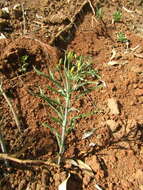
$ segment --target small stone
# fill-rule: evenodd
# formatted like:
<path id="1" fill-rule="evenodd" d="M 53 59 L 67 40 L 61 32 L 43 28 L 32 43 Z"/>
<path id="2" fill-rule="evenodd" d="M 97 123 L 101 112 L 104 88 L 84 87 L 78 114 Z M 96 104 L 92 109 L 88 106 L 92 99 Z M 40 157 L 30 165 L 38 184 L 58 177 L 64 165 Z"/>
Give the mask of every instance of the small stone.
<path id="1" fill-rule="evenodd" d="M 107 120 L 106 122 L 107 124 L 110 128 L 113 133 L 117 128 L 118 128 L 119 124 L 113 120 Z"/>
<path id="2" fill-rule="evenodd" d="M 120 113 L 118 103 L 116 99 L 114 98 L 110 98 L 107 100 L 107 104 L 110 109 L 110 113 L 116 115 L 118 115 Z"/>

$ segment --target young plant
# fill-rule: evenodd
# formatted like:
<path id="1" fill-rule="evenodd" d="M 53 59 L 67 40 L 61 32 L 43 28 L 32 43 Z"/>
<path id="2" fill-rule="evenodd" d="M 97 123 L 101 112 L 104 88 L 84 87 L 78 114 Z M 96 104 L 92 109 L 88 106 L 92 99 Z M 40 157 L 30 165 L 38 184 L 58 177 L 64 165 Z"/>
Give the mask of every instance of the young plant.
<path id="1" fill-rule="evenodd" d="M 119 32 L 118 34 L 117 32 L 117 42 L 121 42 L 124 43 L 128 42 L 128 40 L 124 33 L 123 32 Z"/>
<path id="2" fill-rule="evenodd" d="M 72 102 L 76 101 L 79 96 L 75 96 L 74 92 L 79 90 L 80 95 L 88 92 L 98 87 L 97 82 L 95 79 L 100 79 L 99 75 L 97 71 L 93 69 L 92 64 L 82 56 L 78 56 L 74 53 L 72 52 L 68 52 L 67 54 L 66 52 L 64 59 L 61 59 L 57 68 L 56 74 L 53 72 L 49 70 L 49 74 L 47 76 L 45 73 L 41 72 L 35 68 L 35 71 L 40 75 L 47 78 L 53 83 L 55 87 L 48 86 L 48 89 L 52 92 L 56 93 L 59 97 L 57 99 L 53 99 L 45 94 L 41 87 L 39 93 L 32 93 L 37 96 L 43 99 L 53 110 L 56 113 L 57 117 L 51 117 L 51 120 L 61 127 L 60 131 L 54 128 L 50 125 L 46 123 L 45 122 L 44 126 L 48 127 L 51 131 L 56 137 L 59 149 L 58 161 L 57 161 L 59 165 L 61 163 L 61 159 L 65 150 L 65 144 L 66 136 L 70 133 L 74 126 L 76 119 L 87 116 L 86 115 L 86 114 L 71 116 L 71 112 L 77 112 L 76 108 L 72 107 Z"/>
<path id="3" fill-rule="evenodd" d="M 97 8 L 96 11 L 96 17 L 100 19 L 102 19 L 103 15 L 103 9 L 101 8 Z"/>
<path id="4" fill-rule="evenodd" d="M 122 18 L 122 13 L 120 11 L 116 11 L 113 15 L 113 23 L 118 22 L 120 22 Z"/>
<path id="5" fill-rule="evenodd" d="M 19 72 L 24 73 L 27 71 L 29 65 L 28 60 L 29 56 L 28 55 L 24 55 L 20 57 L 20 67 Z"/>

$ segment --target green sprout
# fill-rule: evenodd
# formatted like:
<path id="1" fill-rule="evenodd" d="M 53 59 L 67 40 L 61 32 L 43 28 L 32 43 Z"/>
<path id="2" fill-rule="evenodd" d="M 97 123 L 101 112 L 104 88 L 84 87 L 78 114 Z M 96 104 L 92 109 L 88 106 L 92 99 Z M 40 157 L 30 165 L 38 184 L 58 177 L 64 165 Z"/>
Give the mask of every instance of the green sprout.
<path id="1" fill-rule="evenodd" d="M 103 15 L 103 9 L 101 8 L 97 8 L 96 11 L 96 17 L 100 19 L 102 19 Z"/>
<path id="2" fill-rule="evenodd" d="M 20 67 L 19 72 L 24 73 L 27 71 L 29 65 L 28 60 L 29 56 L 28 55 L 24 55 L 20 57 Z"/>
<path id="3" fill-rule="evenodd" d="M 117 42 L 121 42 L 124 43 L 128 42 L 128 40 L 124 33 L 123 32 L 119 32 L 118 34 L 117 32 Z"/>
<path id="4" fill-rule="evenodd" d="M 39 93 L 30 92 L 34 95 L 39 97 L 45 101 L 52 109 L 56 113 L 57 117 L 51 117 L 51 120 L 60 127 L 56 130 L 52 125 L 48 123 L 44 123 L 43 126 L 48 127 L 55 136 L 56 138 L 59 149 L 59 151 L 57 163 L 60 164 L 62 158 L 65 151 L 65 143 L 67 135 L 72 131 L 75 125 L 76 120 L 80 118 L 86 117 L 92 114 L 95 114 L 95 112 L 86 114 L 79 114 L 79 110 L 72 106 L 77 99 L 86 93 L 90 92 L 98 87 L 99 87 L 97 81 L 100 77 L 97 71 L 93 67 L 92 63 L 87 59 L 82 56 L 78 56 L 73 52 L 66 52 L 64 59 L 61 59 L 57 67 L 56 74 L 50 70 L 48 75 L 34 68 L 37 74 L 47 78 L 47 79 L 53 83 L 54 87 L 48 86 L 48 89 L 52 92 L 57 94 L 59 98 L 54 99 L 50 96 L 46 95 L 44 91 L 40 88 Z M 76 92 L 76 96 L 75 93 L 73 93 Z"/>
<path id="5" fill-rule="evenodd" d="M 122 13 L 120 11 L 116 11 L 113 15 L 113 21 L 116 22 L 120 22 L 122 18 Z"/>

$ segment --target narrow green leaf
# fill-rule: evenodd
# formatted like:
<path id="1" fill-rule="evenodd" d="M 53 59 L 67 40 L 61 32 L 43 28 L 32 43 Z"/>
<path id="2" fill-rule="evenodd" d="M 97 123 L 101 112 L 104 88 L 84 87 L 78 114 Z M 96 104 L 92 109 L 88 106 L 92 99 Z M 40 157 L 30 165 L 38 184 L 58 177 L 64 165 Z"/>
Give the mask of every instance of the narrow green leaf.
<path id="1" fill-rule="evenodd" d="M 61 124 L 62 126 L 62 120 L 59 118 L 54 117 L 50 117 L 51 119 L 57 123 Z"/>
<path id="2" fill-rule="evenodd" d="M 72 107 L 68 109 L 68 112 L 76 111 L 79 112 L 79 110 L 73 107 Z"/>
<path id="3" fill-rule="evenodd" d="M 41 98 L 48 103 L 48 104 L 58 115 L 62 120 L 63 116 L 61 112 L 60 112 L 62 105 L 60 104 L 56 101 L 42 94 L 43 95 L 39 94 L 36 94 L 36 96 Z"/>
<path id="4" fill-rule="evenodd" d="M 56 135 L 56 138 L 59 148 L 61 147 L 61 137 L 59 133 L 54 134 Z"/>
<path id="5" fill-rule="evenodd" d="M 56 132 L 58 134 L 57 130 L 48 124 L 47 123 L 43 123 L 42 125 L 47 128 L 49 128 L 52 133 L 56 136 Z"/>
<path id="6" fill-rule="evenodd" d="M 35 72 L 39 75 L 49 79 L 50 80 L 54 83 L 57 87 L 62 89 L 62 87 L 60 83 L 61 82 L 59 82 L 56 80 L 54 80 L 53 75 L 51 73 L 48 75 L 40 71 L 34 67 Z M 51 74 L 51 75 L 50 76 L 50 74 Z"/>
<path id="7" fill-rule="evenodd" d="M 45 76 L 44 77 L 49 79 L 49 76 L 46 74 L 40 71 L 34 67 L 35 72 L 39 75 L 41 76 Z"/>
<path id="8" fill-rule="evenodd" d="M 67 132 L 67 134 L 71 132 L 75 126 L 75 123 L 77 119 L 84 118 L 91 116 L 99 112 L 99 110 L 95 111 L 93 111 L 89 113 L 81 114 L 78 115 L 73 117 L 70 121 L 69 127 L 66 132 Z"/>
<path id="9" fill-rule="evenodd" d="M 63 90 L 58 90 L 55 88 L 53 88 L 49 86 L 47 86 L 48 89 L 54 92 L 55 92 L 60 95 L 65 97 L 65 94 Z"/>
<path id="10" fill-rule="evenodd" d="M 53 73 L 49 68 L 49 74 L 52 79 L 55 80 L 55 78 Z"/>
<path id="11" fill-rule="evenodd" d="M 67 135 L 68 134 L 72 131 L 75 126 L 75 124 L 76 120 L 80 118 L 79 116 L 74 116 L 70 121 L 69 126 L 66 131 Z"/>
<path id="12" fill-rule="evenodd" d="M 64 106 L 57 101 L 57 100 L 50 98 L 47 96 L 43 94 L 39 94 L 39 96 L 45 100 L 47 102 L 53 105 L 62 106 Z"/>
<path id="13" fill-rule="evenodd" d="M 50 130 L 55 136 L 59 147 L 61 146 L 61 137 L 58 131 L 54 128 L 49 125 L 50 124 L 45 123 L 41 125 L 44 125 L 42 126 L 49 128 Z"/>

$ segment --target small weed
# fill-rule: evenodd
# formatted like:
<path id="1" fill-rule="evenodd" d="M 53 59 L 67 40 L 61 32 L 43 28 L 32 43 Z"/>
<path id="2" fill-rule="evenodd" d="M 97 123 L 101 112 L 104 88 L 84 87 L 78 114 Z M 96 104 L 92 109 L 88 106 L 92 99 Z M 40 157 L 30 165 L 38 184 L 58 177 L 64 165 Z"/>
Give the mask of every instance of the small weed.
<path id="1" fill-rule="evenodd" d="M 116 22 L 120 22 L 122 18 L 122 13 L 120 11 L 116 11 L 113 15 L 113 22 L 115 23 Z"/>
<path id="2" fill-rule="evenodd" d="M 129 41 L 123 32 L 119 32 L 118 34 L 117 32 L 117 42 L 120 42 L 125 43 Z"/>
<path id="3" fill-rule="evenodd" d="M 96 16 L 98 19 L 102 19 L 103 15 L 103 9 L 101 8 L 97 8 L 96 11 Z"/>
<path id="4" fill-rule="evenodd" d="M 77 99 L 86 93 L 90 92 L 92 90 L 96 89 L 98 86 L 97 81 L 93 81 L 96 79 L 100 79 L 99 75 L 97 71 L 93 69 L 92 64 L 87 58 L 87 60 L 82 56 L 78 56 L 74 53 L 72 52 L 68 52 L 70 53 L 66 53 L 64 59 L 61 59 L 58 66 L 56 72 L 56 76 L 55 73 L 49 70 L 49 74 L 47 76 L 45 73 L 41 72 L 35 68 L 35 70 L 38 74 L 47 78 L 53 83 L 55 87 L 48 86 L 48 89 L 52 92 L 57 94 L 59 98 L 55 99 L 51 99 L 53 98 L 47 96 L 41 88 L 40 87 L 39 93 L 30 92 L 33 94 L 43 99 L 52 109 L 56 114 L 58 116 L 54 117 L 51 117 L 51 120 L 57 124 L 61 129 L 61 132 L 53 127 L 48 123 L 42 124 L 47 127 L 48 127 L 55 136 L 56 137 L 59 149 L 58 164 L 62 163 L 61 162 L 62 157 L 65 150 L 65 143 L 67 135 L 71 132 L 75 125 L 75 121 L 80 118 L 86 117 L 90 115 L 96 113 L 82 114 L 76 114 L 80 112 L 76 108 L 72 106 Z M 75 96 L 74 92 L 76 91 L 79 95 Z"/>
<path id="5" fill-rule="evenodd" d="M 24 55 L 20 57 L 20 65 L 19 72 L 24 73 L 27 71 L 29 65 L 28 60 L 29 56 L 28 55 Z"/>

